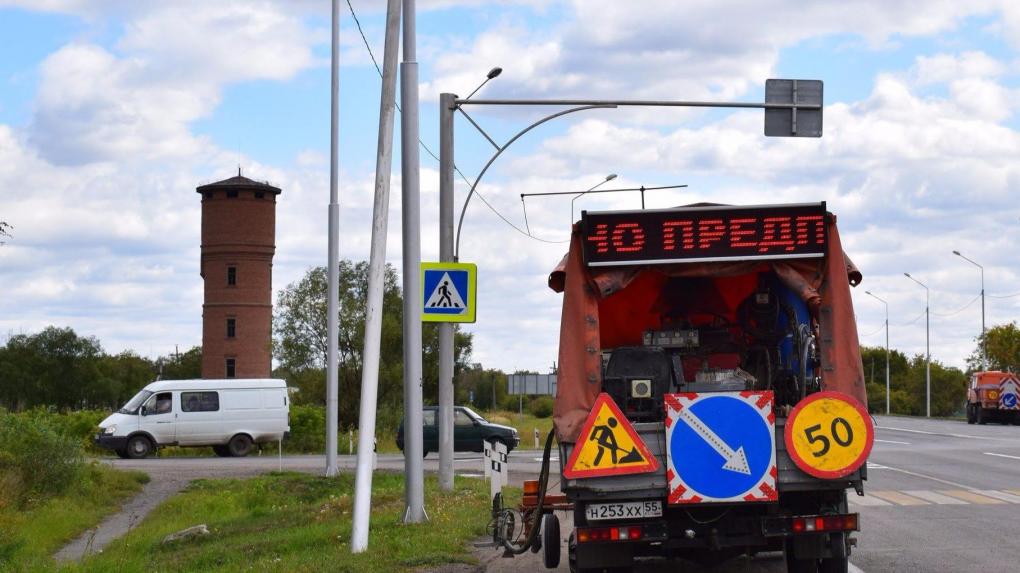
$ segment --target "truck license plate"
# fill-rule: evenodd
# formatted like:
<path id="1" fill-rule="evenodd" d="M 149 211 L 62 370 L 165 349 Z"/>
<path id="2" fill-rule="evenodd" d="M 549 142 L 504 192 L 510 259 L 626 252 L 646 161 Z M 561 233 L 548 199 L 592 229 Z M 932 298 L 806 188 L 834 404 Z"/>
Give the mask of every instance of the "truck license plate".
<path id="1" fill-rule="evenodd" d="M 586 508 L 586 516 L 588 521 L 616 519 L 662 517 L 662 506 L 661 501 L 643 501 L 641 502 L 604 503 L 588 504 Z"/>

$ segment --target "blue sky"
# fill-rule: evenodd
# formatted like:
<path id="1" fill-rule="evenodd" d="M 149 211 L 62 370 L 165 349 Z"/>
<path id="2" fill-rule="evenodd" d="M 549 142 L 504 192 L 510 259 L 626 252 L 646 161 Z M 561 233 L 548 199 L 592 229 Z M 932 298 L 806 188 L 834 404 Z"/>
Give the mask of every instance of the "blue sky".
<path id="1" fill-rule="evenodd" d="M 442 90 L 467 95 L 494 65 L 506 70 L 475 97 L 695 99 L 758 101 L 769 77 L 811 78 L 825 81 L 825 136 L 820 140 L 770 140 L 761 136 L 761 112 L 613 110 L 581 113 L 546 125 L 517 142 L 486 176 L 480 189 L 496 210 L 523 226 L 520 193 L 587 189 L 612 172 L 621 186 L 689 184 L 689 188 L 648 196 L 650 208 L 706 200 L 735 203 L 826 201 L 839 218 L 845 247 L 866 276 L 855 298 L 863 344 L 881 344 L 883 307 L 863 294 L 865 287 L 890 301 L 891 344 L 909 354 L 924 351 L 923 321 L 910 323 L 924 308 L 924 291 L 901 275 L 909 271 L 932 286 L 934 358 L 961 367 L 980 328 L 979 273 L 950 252 L 956 248 L 984 265 L 988 293 L 1000 296 L 1020 293 L 1014 234 L 1020 219 L 1020 126 L 1016 114 L 1020 93 L 1020 9 L 1009 2 L 850 1 L 817 3 L 716 1 L 619 3 L 608 0 L 421 0 L 418 18 L 422 141 L 438 150 L 436 98 Z M 0 219 L 15 225 L 13 236 L 0 250 L 0 332 L 35 332 L 52 323 L 98 337 L 111 352 L 130 349 L 150 357 L 201 343 L 202 282 L 198 274 L 199 184 L 229 177 L 240 164 L 247 175 L 281 185 L 274 287 L 277 291 L 326 259 L 329 136 L 329 2 L 305 0 L 140 2 L 84 0 L 0 0 Z M 461 258 L 478 263 L 481 273 L 475 359 L 490 367 L 545 370 L 555 357 L 560 298 L 545 287 L 545 277 L 566 247 L 522 237 L 476 200 L 468 209 Z M 368 252 L 380 83 L 346 5 L 342 3 L 341 136 L 342 257 L 364 260 Z M 422 150 L 423 258 L 437 255 L 437 164 Z M 566 239 L 570 200 L 529 200 L 528 221 L 536 237 Z M 540 110 L 472 108 L 468 111 L 500 142 L 541 115 Z M 492 150 L 465 120 L 457 120 L 457 164 L 471 178 Z M 384 1 L 351 0 L 377 59 L 382 60 Z M 399 155 L 394 162 L 388 259 L 399 267 Z M 1020 297 L 988 298 L 988 324 L 1010 322 L 1020 316 Z M 602 195 L 579 200 L 579 209 L 636 207 L 634 195 Z M 458 205 L 467 187 L 458 183 Z"/>

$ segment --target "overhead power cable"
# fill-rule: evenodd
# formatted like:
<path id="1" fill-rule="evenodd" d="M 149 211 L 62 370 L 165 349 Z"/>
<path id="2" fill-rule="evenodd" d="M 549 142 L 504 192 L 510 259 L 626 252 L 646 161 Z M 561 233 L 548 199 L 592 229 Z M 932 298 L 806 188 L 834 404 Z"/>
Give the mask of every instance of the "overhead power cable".
<path id="1" fill-rule="evenodd" d="M 908 322 L 894 325 L 895 326 L 907 326 L 911 325 L 915 323 L 919 320 L 925 315 L 925 311 L 922 311 L 919 315 L 912 320 Z"/>
<path id="2" fill-rule="evenodd" d="M 1019 293 L 1015 293 L 1006 295 L 990 295 L 992 294 L 986 295 L 991 298 L 1002 299 L 1020 297 L 1020 292 L 1017 292 Z"/>
<path id="3" fill-rule="evenodd" d="M 968 308 L 981 298 L 980 294 L 973 299 L 962 307 L 954 311 L 947 313 L 943 314 L 937 313 L 931 313 L 937 317 L 950 317 L 960 313 Z"/>
<path id="4" fill-rule="evenodd" d="M 859 334 L 859 338 L 867 338 L 872 336 L 881 332 L 885 329 L 885 325 L 884 324 L 876 330 L 872 332 L 864 334 Z"/>
<path id="5" fill-rule="evenodd" d="M 525 236 L 537 241 L 554 244 L 561 243 L 566 243 L 570 240 L 547 240 L 533 235 L 529 232 L 524 230 L 509 220 L 502 214 L 491 204 L 485 198 L 478 189 L 475 189 L 475 193 L 486 206 L 504 222 L 518 232 Z M 353 19 L 373 64 L 380 78 L 382 77 L 382 71 L 376 59 L 351 2 L 351 0 L 345 0 L 348 6 Z M 440 158 L 419 138 L 418 141 L 422 149 L 438 163 Z M 455 164 L 454 168 L 464 182 L 470 187 L 471 183 Z M 403 113 L 398 102 L 393 102 L 398 113 Z"/>

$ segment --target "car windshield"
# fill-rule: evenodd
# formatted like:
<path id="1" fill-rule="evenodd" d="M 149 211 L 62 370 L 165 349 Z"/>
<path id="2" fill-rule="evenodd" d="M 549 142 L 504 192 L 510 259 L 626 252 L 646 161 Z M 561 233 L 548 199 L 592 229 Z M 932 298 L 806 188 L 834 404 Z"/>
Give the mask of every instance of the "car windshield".
<path id="1" fill-rule="evenodd" d="M 150 397 L 153 393 L 153 392 L 146 390 L 141 390 L 122 407 L 118 412 L 119 413 L 132 415 L 137 413 L 138 409 L 144 401 Z"/>
<path id="2" fill-rule="evenodd" d="M 481 416 L 472 410 L 466 407 L 462 409 L 470 417 L 475 420 L 479 421 L 483 423 L 487 423 L 487 421 Z"/>

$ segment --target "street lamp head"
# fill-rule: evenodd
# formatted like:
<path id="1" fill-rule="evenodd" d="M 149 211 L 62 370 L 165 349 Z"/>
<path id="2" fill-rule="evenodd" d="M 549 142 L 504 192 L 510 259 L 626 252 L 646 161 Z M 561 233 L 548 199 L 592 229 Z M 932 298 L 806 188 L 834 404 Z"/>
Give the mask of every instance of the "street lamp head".
<path id="1" fill-rule="evenodd" d="M 608 181 L 606 182 L 613 180 L 617 178 L 617 174 L 613 173 L 606 176 L 605 181 Z"/>
<path id="2" fill-rule="evenodd" d="M 871 292 L 866 290 L 865 292 L 866 294 L 874 296 Z"/>
<path id="3" fill-rule="evenodd" d="M 909 278 L 914 278 L 908 273 L 904 272 L 904 276 L 908 277 Z"/>
<path id="4" fill-rule="evenodd" d="M 953 250 L 952 252 L 953 254 L 958 256 L 962 256 L 960 252 L 957 250 Z"/>
<path id="5" fill-rule="evenodd" d="M 503 71 L 501 67 L 493 67 L 487 74 L 487 79 L 493 79 L 499 76 Z"/>

